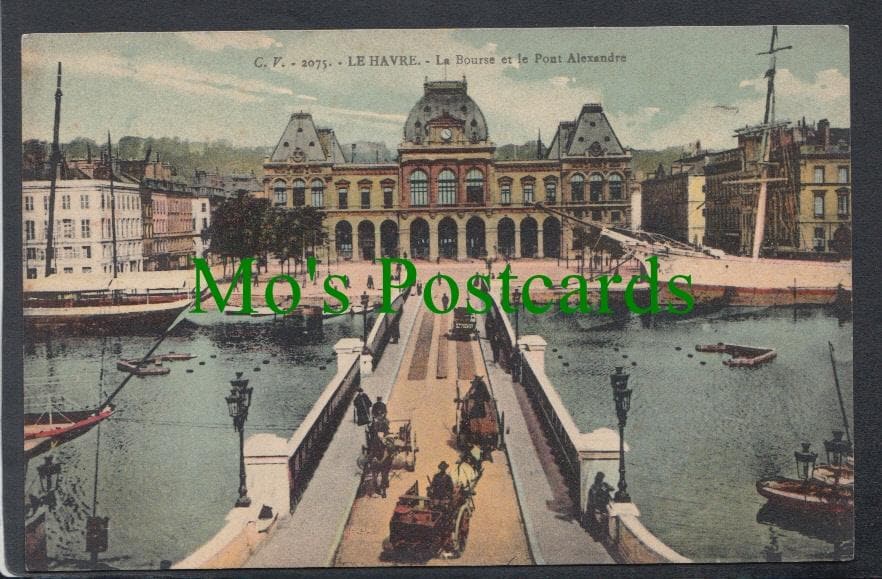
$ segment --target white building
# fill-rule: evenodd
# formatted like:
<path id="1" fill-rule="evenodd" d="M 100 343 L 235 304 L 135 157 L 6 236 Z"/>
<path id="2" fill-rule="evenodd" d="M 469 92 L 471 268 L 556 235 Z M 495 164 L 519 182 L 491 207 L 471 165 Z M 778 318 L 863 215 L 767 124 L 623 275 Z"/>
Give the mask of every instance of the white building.
<path id="1" fill-rule="evenodd" d="M 59 274 L 88 273 L 113 273 L 113 254 L 110 182 L 103 180 L 58 180 L 56 188 L 53 242 L 55 258 L 54 269 Z M 36 279 L 44 276 L 48 229 L 49 181 L 25 181 L 22 188 L 23 271 L 25 279 Z M 118 272 L 141 271 L 143 266 L 141 201 L 138 185 L 123 183 L 114 183 Z"/>
<path id="2" fill-rule="evenodd" d="M 207 236 L 207 232 L 211 223 L 211 199 L 210 194 L 198 192 L 192 200 L 193 230 L 193 236 L 195 252 L 195 257 L 206 258 L 205 253 L 209 247 L 209 241 Z"/>

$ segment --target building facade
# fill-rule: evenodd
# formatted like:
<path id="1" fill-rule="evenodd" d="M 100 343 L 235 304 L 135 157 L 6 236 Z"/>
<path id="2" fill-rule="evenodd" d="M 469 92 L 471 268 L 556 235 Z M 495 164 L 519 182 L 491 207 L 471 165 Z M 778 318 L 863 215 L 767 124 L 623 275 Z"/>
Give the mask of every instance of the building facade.
<path id="1" fill-rule="evenodd" d="M 144 179 L 141 183 L 142 190 L 150 199 L 152 219 L 152 234 L 148 270 L 159 270 L 184 269 L 192 267 L 192 258 L 196 256 L 196 248 L 194 243 L 193 192 L 189 187 L 180 183 L 162 180 Z"/>
<path id="2" fill-rule="evenodd" d="M 459 81 L 426 81 L 423 95 L 407 115 L 396 163 L 351 163 L 332 130 L 317 128 L 310 113 L 293 113 L 272 154 L 264 162 L 263 195 L 279 208 L 309 205 L 325 210 L 329 241 L 325 251 L 331 260 L 369 260 L 386 255 L 400 255 L 418 259 L 500 257 L 554 257 L 575 251 L 572 225 L 534 206 L 536 202 L 609 225 L 630 225 L 631 152 L 622 147 L 599 104 L 585 104 L 575 120 L 561 123 L 543 159 L 504 161 L 495 159 L 496 148 L 481 110 L 468 94 L 466 79 Z"/>
<path id="3" fill-rule="evenodd" d="M 641 184 L 641 228 L 647 231 L 661 234 L 673 239 L 698 246 L 705 243 L 705 194 L 706 186 L 704 168 L 707 157 L 704 153 L 680 159 L 672 163 L 670 174 L 666 174 L 661 164 L 651 179 L 644 180 Z"/>
<path id="4" fill-rule="evenodd" d="M 109 180 L 76 179 L 57 181 L 54 220 L 53 244 L 55 258 L 53 268 L 57 274 L 90 273 L 113 274 L 114 233 L 118 272 L 143 271 L 141 194 L 137 184 L 114 183 L 112 196 Z M 25 279 L 44 278 L 48 228 L 50 182 L 46 181 L 24 181 L 22 188 L 22 206 L 24 262 L 23 269 Z M 116 227 L 113 231 L 113 216 Z"/>

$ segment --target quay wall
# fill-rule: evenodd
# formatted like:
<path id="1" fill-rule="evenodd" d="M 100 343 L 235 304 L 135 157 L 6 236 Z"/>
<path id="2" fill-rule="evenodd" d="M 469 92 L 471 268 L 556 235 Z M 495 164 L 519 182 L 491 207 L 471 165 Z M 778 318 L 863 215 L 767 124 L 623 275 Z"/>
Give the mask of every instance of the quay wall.
<path id="1" fill-rule="evenodd" d="M 544 370 L 544 357 L 545 341 L 537 336 L 521 336 L 516 340 L 515 332 L 507 314 L 500 307 L 497 291 L 489 291 L 493 298 L 492 308 L 487 316 L 491 330 L 490 342 L 497 350 L 500 363 L 524 389 L 549 441 L 555 449 L 557 462 L 561 467 L 570 486 L 571 493 L 578 503 L 582 519 L 586 520 L 587 491 L 599 464 L 616 467 L 606 469 L 611 476 L 606 480 L 613 483 L 618 464 L 618 436 L 604 428 L 592 433 L 582 433 L 576 424 Z M 624 563 L 686 563 L 692 562 L 672 549 L 655 536 L 641 523 L 636 505 L 615 503 L 610 508 L 608 533 L 603 542 L 614 558 Z M 609 437 L 613 434 L 615 451 L 611 447 Z M 604 444 L 597 444 L 602 437 Z"/>
<path id="2" fill-rule="evenodd" d="M 254 435 L 245 441 L 246 471 L 252 506 L 245 508 L 233 508 L 227 516 L 225 525 L 215 536 L 184 559 L 174 564 L 171 569 L 210 569 L 235 568 L 243 566 L 275 527 L 285 502 L 290 512 L 295 509 L 336 429 L 349 407 L 361 377 L 363 366 L 360 362 L 363 344 L 360 338 L 342 339 L 336 346 L 338 370 L 291 438 L 287 440 L 271 434 Z M 398 295 L 392 302 L 397 314 L 378 314 L 367 340 L 375 362 L 378 361 L 390 338 L 397 339 L 397 325 L 400 319 L 402 306 L 410 294 L 409 290 Z M 266 505 L 272 508 L 268 517 L 261 520 L 260 515 Z"/>

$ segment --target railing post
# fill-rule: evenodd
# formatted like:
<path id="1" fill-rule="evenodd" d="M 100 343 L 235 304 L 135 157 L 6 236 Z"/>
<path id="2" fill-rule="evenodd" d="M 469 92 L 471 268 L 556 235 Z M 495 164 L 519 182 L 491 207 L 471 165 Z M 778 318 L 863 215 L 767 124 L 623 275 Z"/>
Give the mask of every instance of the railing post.
<path id="1" fill-rule="evenodd" d="M 334 348 L 337 358 L 337 372 L 339 373 L 347 371 L 359 356 L 362 350 L 363 342 L 356 338 L 343 338 L 336 343 Z"/>

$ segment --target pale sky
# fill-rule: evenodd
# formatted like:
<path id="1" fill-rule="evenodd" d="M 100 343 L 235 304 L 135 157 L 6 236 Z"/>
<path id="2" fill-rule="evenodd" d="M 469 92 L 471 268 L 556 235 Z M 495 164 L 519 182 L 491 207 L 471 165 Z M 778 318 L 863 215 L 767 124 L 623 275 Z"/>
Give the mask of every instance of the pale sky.
<path id="1" fill-rule="evenodd" d="M 771 26 L 755 27 L 407 30 L 196 32 L 27 35 L 23 40 L 23 137 L 51 140 L 56 62 L 63 62 L 62 142 L 79 135 L 102 141 L 109 129 L 115 139 L 127 135 L 206 140 L 225 139 L 236 145 L 275 146 L 292 111 L 311 111 L 318 126 L 333 128 L 342 142 L 373 140 L 397 148 L 406 116 L 423 91 L 423 80 L 468 78 L 468 89 L 487 119 L 491 139 L 498 144 L 521 143 L 534 138 L 539 130 L 548 145 L 559 121 L 574 119 L 585 102 L 601 102 L 623 144 L 635 148 L 661 148 L 701 140 L 704 147 L 723 148 L 733 147 L 732 129 L 762 120 L 768 57 L 755 54 L 768 49 Z M 780 26 L 778 43 L 794 47 L 778 54 L 777 118 L 830 119 L 834 127 L 850 125 L 848 29 L 841 26 Z M 350 67 L 346 62 L 359 55 L 412 55 L 418 66 Z M 566 63 L 571 51 L 589 55 L 625 55 L 625 63 Z M 456 54 L 471 58 L 495 58 L 495 65 L 456 65 Z M 321 70 L 300 67 L 304 59 L 326 60 L 331 66 Z M 536 63 L 536 54 L 562 57 L 563 63 Z M 503 64 L 500 59 L 521 53 L 529 62 Z M 446 68 L 435 64 L 437 54 L 452 61 Z M 260 69 L 253 63 L 260 56 L 268 66 Z M 271 67 L 274 57 L 287 66 Z"/>

